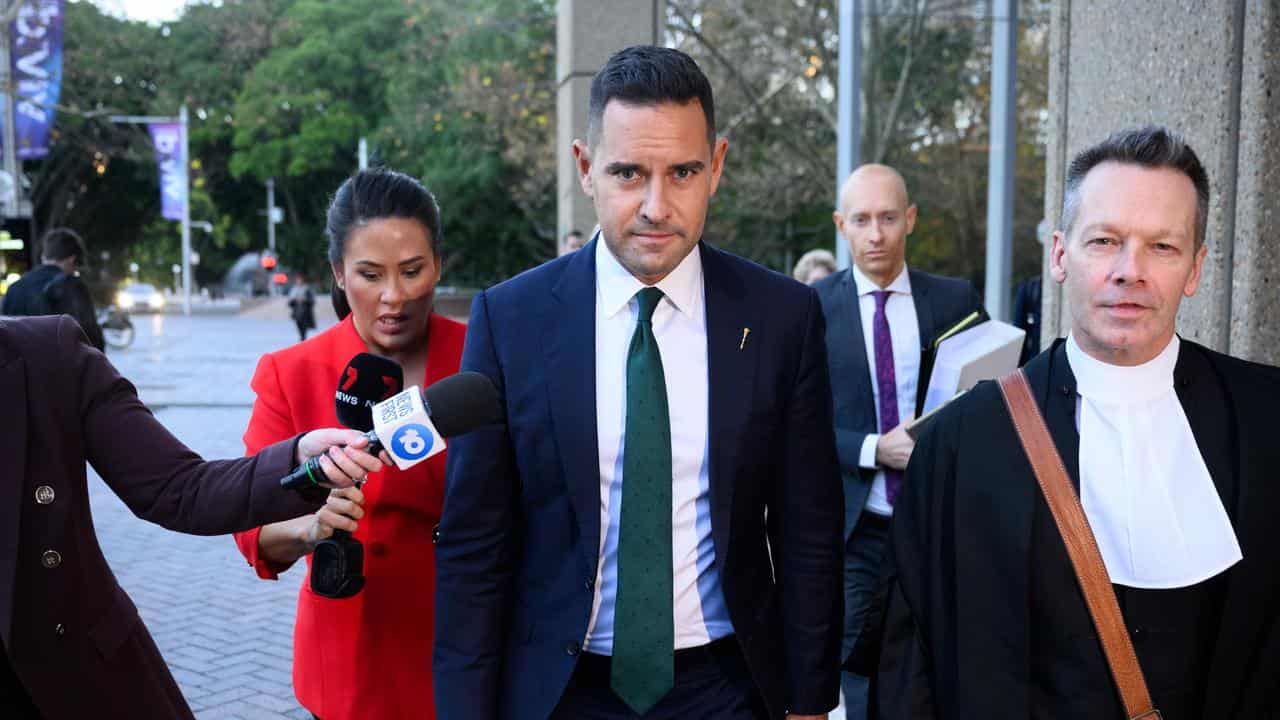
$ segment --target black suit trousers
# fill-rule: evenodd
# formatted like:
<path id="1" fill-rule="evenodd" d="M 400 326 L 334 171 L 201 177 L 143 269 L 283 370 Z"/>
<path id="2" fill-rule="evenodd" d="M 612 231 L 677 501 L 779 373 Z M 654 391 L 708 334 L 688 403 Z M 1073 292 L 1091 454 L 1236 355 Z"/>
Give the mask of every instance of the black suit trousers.
<path id="1" fill-rule="evenodd" d="M 673 689 L 642 717 L 633 711 L 610 689 L 610 657 L 585 653 L 580 659 L 563 696 L 550 720 L 676 720 L 686 718 L 715 718 L 719 720 L 765 720 L 768 716 L 756 691 L 735 639 L 731 636 L 703 648 L 678 652 Z"/>

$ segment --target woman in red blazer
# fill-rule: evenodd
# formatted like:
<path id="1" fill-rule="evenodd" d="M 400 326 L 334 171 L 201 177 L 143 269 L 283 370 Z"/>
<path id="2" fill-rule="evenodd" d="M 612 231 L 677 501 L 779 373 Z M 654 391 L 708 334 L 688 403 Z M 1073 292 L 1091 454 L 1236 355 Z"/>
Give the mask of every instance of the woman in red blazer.
<path id="1" fill-rule="evenodd" d="M 293 683 L 298 700 L 320 720 L 435 718 L 430 664 L 433 638 L 434 557 L 431 535 L 442 509 L 446 452 L 404 471 L 391 466 L 370 476 L 363 488 L 332 493 L 324 509 L 314 515 L 237 534 L 237 545 L 261 578 L 273 579 L 301 557 L 309 557 L 317 542 L 338 529 L 351 530 L 364 546 L 365 589 L 350 599 L 328 599 L 311 593 L 308 577 L 302 584 L 295 629 Z M 316 337 L 262 358 L 251 383 L 257 397 L 244 439 L 247 453 L 310 428 L 337 425 L 332 391 L 349 360 L 360 352 L 373 352 L 401 363 L 407 385 L 426 385 L 458 371 L 466 326 L 432 313 L 433 292 L 440 275 L 440 220 L 434 198 L 417 180 L 390 170 L 362 171 L 341 185 L 329 210 L 326 231 L 335 281 L 335 306 L 344 320 Z"/>

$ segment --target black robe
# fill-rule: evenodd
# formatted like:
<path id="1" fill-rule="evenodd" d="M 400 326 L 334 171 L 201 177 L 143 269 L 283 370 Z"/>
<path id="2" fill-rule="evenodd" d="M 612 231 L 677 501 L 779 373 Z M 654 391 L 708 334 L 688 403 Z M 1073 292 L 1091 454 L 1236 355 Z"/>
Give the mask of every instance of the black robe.
<path id="1" fill-rule="evenodd" d="M 1123 718 L 1122 707 L 1068 559 L 995 382 L 981 384 L 940 414 L 915 447 L 902 497 L 896 502 L 882 652 L 875 696 L 880 718 Z M 1239 539 L 1244 559 L 1219 576 L 1191 588 L 1160 591 L 1115 588 L 1155 703 L 1167 720 L 1280 719 L 1280 549 L 1271 531 L 1280 525 L 1280 444 L 1275 417 L 1280 410 L 1280 370 L 1221 355 L 1183 340 L 1174 374 L 1177 394 Z M 1061 340 L 1025 367 L 1032 389 L 1072 480 L 1078 489 L 1079 438 L 1075 422 L 1076 388 Z"/>

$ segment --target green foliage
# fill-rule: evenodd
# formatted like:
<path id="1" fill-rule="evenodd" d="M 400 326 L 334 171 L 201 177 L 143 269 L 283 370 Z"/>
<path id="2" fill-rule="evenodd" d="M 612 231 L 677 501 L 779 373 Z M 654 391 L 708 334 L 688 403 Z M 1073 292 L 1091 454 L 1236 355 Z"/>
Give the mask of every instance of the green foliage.
<path id="1" fill-rule="evenodd" d="M 444 216 L 445 283 L 484 287 L 554 255 L 556 215 L 555 0 L 226 0 L 189 4 L 178 21 L 158 27 L 105 16 L 90 2 L 67 3 L 62 104 L 49 157 L 26 165 L 39 228 L 67 224 L 86 235 L 91 257 L 117 278 L 136 260 L 143 276 L 167 285 L 178 254 L 178 224 L 161 219 L 154 156 L 145 127 L 111 124 L 108 114 L 174 115 L 183 103 L 189 108 L 193 220 L 210 222 L 214 231 L 192 230 L 199 284 L 216 283 L 241 253 L 266 247 L 265 181 L 272 177 L 286 221 L 276 228 L 281 264 L 325 277 L 324 217 L 331 193 L 355 170 L 359 137 L 370 143 L 370 160 L 418 176 L 437 194 Z M 667 0 L 668 42 L 694 55 L 716 89 L 718 131 L 730 140 L 728 167 L 711 210 L 708 234 L 720 243 L 783 271 L 806 249 L 833 244 L 837 0 Z M 922 0 L 866 0 L 862 157 L 899 166 L 921 211 L 908 260 L 925 269 L 980 279 L 984 258 L 986 161 L 990 27 L 969 5 Z M 1040 265 L 1032 231 L 1041 214 L 1045 167 L 1041 126 L 1046 99 L 1048 33 L 1043 0 L 1022 0 L 1019 75 L 1015 275 L 1030 274 Z"/>
<path id="2" fill-rule="evenodd" d="M 372 160 L 421 177 L 436 193 L 444 210 L 448 281 L 488 285 L 549 257 L 554 247 L 554 2 L 547 0 L 463 0 L 447 4 L 410 0 L 225 0 L 218 4 L 190 4 L 177 22 L 156 27 L 106 16 L 88 1 L 67 4 L 63 98 L 49 158 L 27 164 L 39 228 L 64 223 L 83 230 L 95 261 L 107 253 L 105 269 L 118 279 L 132 261 L 167 285 L 169 265 L 178 260 L 179 227 L 161 218 L 153 151 L 145 127 L 111 124 L 109 114 L 175 115 L 180 104 L 189 107 L 193 220 L 212 223 L 212 234 L 192 228 L 192 245 L 202 258 L 195 275 L 199 284 L 216 283 L 240 253 L 266 246 L 265 180 L 273 177 L 285 220 L 276 230 L 281 264 L 325 276 L 324 216 L 331 193 L 356 167 L 358 138 L 369 138 Z"/>

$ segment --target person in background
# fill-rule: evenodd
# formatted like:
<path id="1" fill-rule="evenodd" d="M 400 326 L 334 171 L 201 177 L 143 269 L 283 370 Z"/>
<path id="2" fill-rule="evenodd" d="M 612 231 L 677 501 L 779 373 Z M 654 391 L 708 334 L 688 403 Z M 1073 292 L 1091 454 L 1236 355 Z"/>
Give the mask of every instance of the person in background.
<path id="1" fill-rule="evenodd" d="M 430 537 L 442 510 L 446 452 L 405 471 L 392 467 L 371 475 L 366 485 L 333 493 L 324 509 L 315 514 L 237 534 L 237 545 L 261 578 L 272 579 L 303 557 L 308 561 L 316 543 L 339 529 L 350 531 L 364 544 L 365 589 L 350 599 L 329 599 L 313 594 L 307 581 L 302 584 L 295 629 L 293 685 L 299 702 L 321 720 L 385 720 L 434 717 L 429 658 L 433 641 L 434 553 Z M 442 231 L 438 207 L 432 194 L 416 179 L 387 169 L 360 171 L 338 188 L 327 215 L 328 254 L 335 282 L 332 300 L 341 322 L 308 340 L 261 358 L 251 384 L 257 397 L 244 438 L 247 453 L 312 425 L 336 425 L 333 390 L 349 359 L 361 352 L 383 355 L 402 365 L 405 385 L 426 386 L 458 371 L 466 327 L 433 313 L 433 295 L 441 273 Z"/>
<path id="2" fill-rule="evenodd" d="M 78 268 L 85 256 L 85 247 L 79 235 L 69 228 L 52 228 L 40 239 L 42 264 L 26 273 L 9 288 L 0 307 L 0 315 L 18 316 L 69 315 L 76 320 L 92 345 L 102 352 L 105 348 L 104 337 L 96 318 L 93 302 L 87 287 L 78 275 Z"/>
<path id="3" fill-rule="evenodd" d="M 1026 332 L 1024 344 L 1019 362 L 1020 366 L 1025 364 L 1032 358 L 1039 354 L 1041 339 L 1042 277 L 1037 274 L 1022 281 L 1017 288 L 1013 305 L 1012 324 Z M 1042 219 L 1037 226 L 1037 241 L 1042 248 L 1049 241 L 1052 229 L 1047 219 Z"/>
<path id="4" fill-rule="evenodd" d="M 903 177 L 891 167 L 870 163 L 855 170 L 841 188 L 839 210 L 832 214 L 835 227 L 848 244 L 853 266 L 815 284 L 826 319 L 826 339 L 833 397 L 836 442 L 844 483 L 845 512 L 844 523 L 844 656 L 848 660 L 866 623 L 874 595 L 880 588 L 886 539 L 902 477 L 915 444 L 905 430 L 915 411 L 923 344 L 976 309 L 981 303 L 976 289 L 967 281 L 928 274 L 906 266 L 906 244 L 916 222 L 917 208 L 910 200 Z M 841 677 L 847 718 L 861 720 L 867 715 L 869 677 L 847 669 Z"/>
<path id="5" fill-rule="evenodd" d="M 797 280 L 806 284 L 811 285 L 836 272 L 837 268 L 836 258 L 830 251 L 823 249 L 814 249 L 805 253 L 797 262 L 793 271 L 793 277 Z"/>
<path id="6" fill-rule="evenodd" d="M 319 504 L 281 486 L 278 480 L 307 458 L 317 454 L 329 486 L 349 486 L 382 467 L 379 459 L 363 451 L 368 442 L 354 430 L 301 428 L 260 446 L 254 457 L 206 462 L 170 434 L 140 401 L 134 388 L 99 351 L 90 348 L 80 327 L 68 317 L 0 318 L 0 395 L 6 400 L 0 446 L 6 469 L 0 476 L 0 716 L 7 720 L 80 720 L 84 718 L 123 717 L 139 720 L 189 720 L 194 717 L 132 601 L 119 585 L 100 548 L 91 516 L 85 464 L 92 466 L 109 488 L 140 518 L 175 531 L 201 535 L 222 534 L 313 512 Z"/>
<path id="7" fill-rule="evenodd" d="M 298 330 L 300 341 L 306 340 L 307 331 L 316 328 L 314 310 L 315 296 L 308 284 L 306 275 L 300 271 L 295 273 L 293 285 L 290 290 L 288 297 L 288 303 L 290 307 L 291 316 Z"/>
<path id="8" fill-rule="evenodd" d="M 582 232 L 576 229 L 572 229 L 564 236 L 562 244 L 561 255 L 581 249 L 583 247 L 585 240 Z"/>

